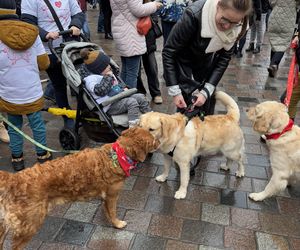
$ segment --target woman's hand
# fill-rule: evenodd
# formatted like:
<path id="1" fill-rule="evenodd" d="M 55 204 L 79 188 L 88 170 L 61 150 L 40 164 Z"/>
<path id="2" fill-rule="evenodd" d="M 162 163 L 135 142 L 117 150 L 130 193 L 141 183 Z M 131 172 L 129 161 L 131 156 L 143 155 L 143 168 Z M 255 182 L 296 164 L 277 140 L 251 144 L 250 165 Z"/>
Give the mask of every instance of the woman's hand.
<path id="1" fill-rule="evenodd" d="M 81 30 L 75 26 L 71 26 L 70 28 L 73 32 L 72 31 L 71 37 L 72 35 L 75 36 L 80 36 Z"/>
<path id="2" fill-rule="evenodd" d="M 54 40 L 58 38 L 59 37 L 59 33 L 57 32 L 49 32 L 48 34 L 47 32 L 46 38 L 47 40 L 51 39 Z"/>
<path id="3" fill-rule="evenodd" d="M 182 95 L 177 95 L 173 97 L 173 102 L 176 106 L 178 108 L 186 108 L 187 106 Z"/>
<path id="4" fill-rule="evenodd" d="M 158 11 L 161 7 L 162 9 L 163 4 L 160 2 L 155 2 L 156 4 L 156 8 Z"/>
<path id="5" fill-rule="evenodd" d="M 206 101 L 206 97 L 200 93 L 194 96 L 197 96 L 197 99 L 195 101 L 193 106 L 197 106 L 199 107 L 203 105 L 204 105 L 204 104 Z"/>

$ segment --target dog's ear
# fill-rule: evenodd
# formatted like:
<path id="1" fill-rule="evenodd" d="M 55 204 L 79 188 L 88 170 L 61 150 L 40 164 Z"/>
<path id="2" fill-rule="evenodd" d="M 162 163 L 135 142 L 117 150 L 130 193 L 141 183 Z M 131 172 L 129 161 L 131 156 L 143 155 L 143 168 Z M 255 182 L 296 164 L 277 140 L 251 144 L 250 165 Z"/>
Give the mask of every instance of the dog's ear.
<path id="1" fill-rule="evenodd" d="M 136 129 L 138 128 L 135 127 L 131 127 L 133 128 L 129 128 L 123 131 L 122 131 L 121 135 L 127 137 L 129 137 L 135 134 L 136 133 Z"/>
<path id="2" fill-rule="evenodd" d="M 170 122 L 168 122 L 168 120 L 164 117 L 160 117 L 161 129 L 161 134 L 163 138 L 169 138 L 170 134 Z"/>
<path id="3" fill-rule="evenodd" d="M 255 121 L 256 116 L 255 111 L 255 107 L 251 107 L 251 109 L 250 107 L 248 111 L 247 109 L 247 113 L 246 113 L 249 120 L 251 121 Z"/>

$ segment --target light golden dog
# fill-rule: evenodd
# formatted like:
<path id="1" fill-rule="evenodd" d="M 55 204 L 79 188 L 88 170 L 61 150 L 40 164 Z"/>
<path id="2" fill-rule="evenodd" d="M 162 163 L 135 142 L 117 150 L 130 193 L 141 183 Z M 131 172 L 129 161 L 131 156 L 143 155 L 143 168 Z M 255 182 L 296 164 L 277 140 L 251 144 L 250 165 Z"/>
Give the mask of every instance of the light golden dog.
<path id="1" fill-rule="evenodd" d="M 50 208 L 57 204 L 61 204 L 69 202 L 89 199 L 97 197 L 104 199 L 104 206 L 107 217 L 115 227 L 122 228 L 126 226 L 126 222 L 118 219 L 116 213 L 116 208 L 118 196 L 126 177 L 125 173 L 116 160 L 113 160 L 113 156 L 112 144 L 107 144 L 99 148 L 89 149 L 83 150 L 77 153 L 53 160 L 42 164 L 36 164 L 32 167 L 20 172 L 13 174 L 4 171 L 0 171 L 0 217 L 1 221 L 0 230 L 0 249 L 2 249 L 4 240 L 9 230 L 12 234 L 12 249 L 17 250 L 22 249 L 31 239 L 41 226 Z M 121 148 L 123 148 L 127 156 L 136 161 L 141 162 L 145 160 L 147 154 L 156 150 L 159 145 L 158 141 L 147 131 L 141 128 L 134 128 L 124 131 L 117 141 Z"/>
<path id="2" fill-rule="evenodd" d="M 292 123 L 290 121 L 286 106 L 278 102 L 272 101 L 267 101 L 249 109 L 247 113 L 248 118 L 253 122 L 253 129 L 261 134 L 264 134 L 267 138 L 266 143 L 270 152 L 270 160 L 272 171 L 272 176 L 264 191 L 257 193 L 252 193 L 248 196 L 255 201 L 261 201 L 268 197 L 276 194 L 285 189 L 288 184 L 295 179 L 300 172 L 300 128 Z"/>
<path id="3" fill-rule="evenodd" d="M 180 188 L 175 194 L 175 199 L 185 199 L 190 176 L 189 174 L 190 162 L 194 157 L 201 155 L 211 155 L 221 151 L 227 159 L 226 164 L 220 167 L 226 171 L 230 168 L 234 161 L 239 165 L 236 175 L 240 177 L 244 176 L 244 167 L 243 163 L 244 149 L 244 139 L 242 131 L 239 126 L 240 111 L 237 105 L 231 97 L 222 91 L 218 91 L 215 98 L 225 105 L 228 111 L 227 115 L 214 115 L 208 116 L 202 121 L 197 117 L 187 121 L 186 117 L 179 113 L 171 115 L 154 112 L 147 113 L 141 116 L 139 125 L 144 128 L 150 131 L 154 137 L 160 141 L 159 151 L 164 154 L 164 170 L 162 174 L 156 177 L 157 181 L 162 182 L 166 181 L 169 173 L 172 157 L 167 154 L 173 151 L 173 160 L 179 165 L 180 171 Z"/>

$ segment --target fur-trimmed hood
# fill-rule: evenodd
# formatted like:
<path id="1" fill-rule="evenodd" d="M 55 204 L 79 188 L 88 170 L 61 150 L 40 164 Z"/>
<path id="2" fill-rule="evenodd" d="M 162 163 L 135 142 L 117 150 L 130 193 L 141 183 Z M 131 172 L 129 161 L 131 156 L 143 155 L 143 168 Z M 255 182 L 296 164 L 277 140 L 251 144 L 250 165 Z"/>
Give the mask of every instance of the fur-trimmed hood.
<path id="1" fill-rule="evenodd" d="M 34 43 L 39 33 L 39 31 L 37 27 L 33 25 L 23 22 L 19 20 L 18 19 L 16 15 L 0 15 L 0 40 L 6 45 L 12 49 L 17 50 L 25 50 L 31 47 Z"/>

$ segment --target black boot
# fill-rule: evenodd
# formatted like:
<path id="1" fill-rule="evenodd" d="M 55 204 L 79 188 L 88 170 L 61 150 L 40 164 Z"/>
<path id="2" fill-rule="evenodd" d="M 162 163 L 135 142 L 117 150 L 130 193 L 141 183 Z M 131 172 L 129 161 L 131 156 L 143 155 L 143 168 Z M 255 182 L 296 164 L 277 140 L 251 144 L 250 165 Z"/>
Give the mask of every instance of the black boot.
<path id="1" fill-rule="evenodd" d="M 254 49 L 254 43 L 250 43 L 249 46 L 245 51 L 248 52 L 252 52 Z"/>
<path id="2" fill-rule="evenodd" d="M 260 45 L 257 45 L 255 49 L 253 50 L 253 54 L 256 54 L 260 53 L 261 48 Z"/>
<path id="3" fill-rule="evenodd" d="M 238 58 L 241 58 L 243 56 L 242 52 L 238 50 L 236 54 L 237 59 Z"/>
<path id="4" fill-rule="evenodd" d="M 17 156 L 12 154 L 12 161 L 11 159 L 12 166 L 15 171 L 20 171 L 24 169 L 25 167 L 23 156 L 23 152 L 21 155 Z"/>
<path id="5" fill-rule="evenodd" d="M 269 77 L 273 77 L 271 78 L 275 77 L 276 74 L 278 69 L 278 66 L 274 64 L 275 65 L 271 65 L 268 67 Z"/>
<path id="6" fill-rule="evenodd" d="M 113 40 L 113 37 L 111 33 L 106 33 L 105 35 L 105 39 Z"/>

